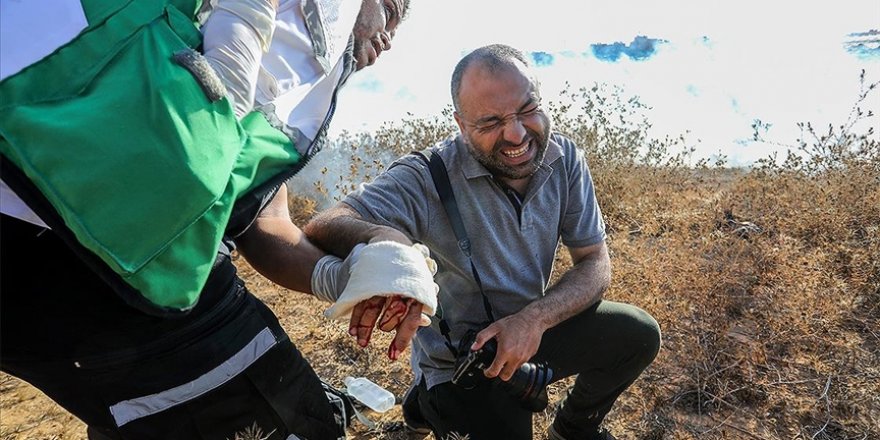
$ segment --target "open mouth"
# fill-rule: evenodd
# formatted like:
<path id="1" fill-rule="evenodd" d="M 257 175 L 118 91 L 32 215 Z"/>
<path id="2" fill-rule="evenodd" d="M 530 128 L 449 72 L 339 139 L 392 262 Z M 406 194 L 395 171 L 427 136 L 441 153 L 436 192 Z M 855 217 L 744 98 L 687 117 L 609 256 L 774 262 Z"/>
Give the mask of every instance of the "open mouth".
<path id="1" fill-rule="evenodd" d="M 383 50 L 381 43 L 380 43 L 375 40 L 371 40 L 371 44 L 373 49 L 374 54 L 373 61 L 379 57 Z"/>
<path id="2" fill-rule="evenodd" d="M 509 158 L 518 158 L 526 154 L 529 150 L 531 146 L 531 142 L 527 142 L 522 147 L 510 150 L 502 150 L 499 152 Z"/>
<path id="3" fill-rule="evenodd" d="M 509 166 L 516 167 L 530 162 L 535 156 L 537 149 L 534 142 L 534 138 L 529 138 L 519 146 L 508 148 L 503 148 L 498 150 L 501 160 Z"/>

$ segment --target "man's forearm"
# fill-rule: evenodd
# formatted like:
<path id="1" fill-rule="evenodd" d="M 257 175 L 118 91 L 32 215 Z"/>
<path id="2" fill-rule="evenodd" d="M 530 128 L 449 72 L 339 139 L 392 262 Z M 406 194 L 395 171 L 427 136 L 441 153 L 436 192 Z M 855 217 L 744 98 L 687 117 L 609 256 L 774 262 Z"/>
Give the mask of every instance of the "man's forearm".
<path id="1" fill-rule="evenodd" d="M 239 250 L 252 267 L 268 279 L 286 288 L 306 293 L 311 293 L 311 275 L 316 263 L 324 254 L 321 250 L 308 241 L 299 229 L 289 220 L 281 218 L 260 218 L 255 226 L 260 229 L 259 234 L 246 234 L 237 241 Z"/>
<path id="2" fill-rule="evenodd" d="M 262 211 L 254 222 L 236 241 L 239 250 L 253 268 L 272 281 L 286 288 L 306 293 L 311 293 L 311 276 L 316 264 L 325 254 L 308 240 L 303 233 L 292 221 L 288 209 L 288 191 L 286 185 L 282 185 L 272 199 Z"/>
<path id="3" fill-rule="evenodd" d="M 601 300 L 610 283 L 610 276 L 611 270 L 607 247 L 603 244 L 594 255 L 587 256 L 579 261 L 551 288 L 547 291 L 544 297 L 531 303 L 519 312 L 528 316 L 546 329 L 553 327 L 585 310 Z"/>
<path id="4" fill-rule="evenodd" d="M 394 241 L 409 245 L 413 243 L 404 234 L 392 228 L 375 224 L 362 220 L 359 214 L 347 205 L 341 204 L 320 214 L 308 223 L 303 229 L 306 235 L 314 244 L 328 252 L 341 257 L 348 255 L 352 248 L 358 244 L 385 240 Z"/>

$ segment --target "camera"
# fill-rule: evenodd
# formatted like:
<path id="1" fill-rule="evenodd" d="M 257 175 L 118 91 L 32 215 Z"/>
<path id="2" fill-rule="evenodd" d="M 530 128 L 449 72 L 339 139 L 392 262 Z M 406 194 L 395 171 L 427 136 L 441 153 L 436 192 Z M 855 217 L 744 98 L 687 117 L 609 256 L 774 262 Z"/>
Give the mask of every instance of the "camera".
<path id="1" fill-rule="evenodd" d="M 506 381 L 496 378 L 500 387 L 506 392 L 520 401 L 522 407 L 535 412 L 542 411 L 548 404 L 546 386 L 552 381 L 553 371 L 548 365 L 540 363 L 524 363 L 513 375 L 510 380 Z M 497 350 L 497 343 L 494 338 L 486 342 L 479 350 L 471 351 L 470 348 L 476 337 L 477 331 L 470 329 L 460 341 L 452 382 L 465 389 L 471 389 L 475 387 L 483 380 L 487 380 L 483 372 L 494 360 Z"/>

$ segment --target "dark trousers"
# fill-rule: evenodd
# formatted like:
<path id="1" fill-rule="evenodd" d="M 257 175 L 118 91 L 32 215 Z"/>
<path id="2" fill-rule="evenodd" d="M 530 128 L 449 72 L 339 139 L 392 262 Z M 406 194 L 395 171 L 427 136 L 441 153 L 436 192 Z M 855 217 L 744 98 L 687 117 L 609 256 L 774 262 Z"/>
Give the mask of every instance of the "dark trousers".
<path id="1" fill-rule="evenodd" d="M 151 439 L 231 439 L 247 428 L 259 426 L 265 439 L 282 440 L 293 434 L 309 440 L 336 439 L 344 435 L 316 374 L 288 338 L 272 312 L 245 288 L 230 260 L 219 261 L 194 309 L 188 315 L 175 318 L 151 317 L 127 305 L 51 232 L 0 214 L 2 272 L 0 286 L 0 369 L 32 384 L 88 425 L 90 439 L 130 440 Z M 164 404 L 159 411 L 148 411 L 121 420 L 116 404 L 133 400 Z M 164 399 L 170 389 L 187 391 L 190 385 L 199 392 L 175 399 Z M 208 377 L 214 380 L 210 386 L 200 386 Z M 237 356 L 253 348 L 251 356 Z M 162 392 L 163 399 L 148 399 Z"/>
<path id="2" fill-rule="evenodd" d="M 587 438 L 596 431 L 617 398 L 641 373 L 654 359 L 660 348 L 660 331 L 657 322 L 643 310 L 630 305 L 608 301 L 603 301 L 593 307 L 547 331 L 533 361 L 546 362 L 554 369 L 554 382 L 573 375 L 578 375 L 554 422 L 555 426 L 566 438 L 577 439 Z M 486 380 L 473 389 L 466 390 L 450 382 L 440 384 L 428 390 L 424 381 L 415 388 L 409 397 L 411 403 L 416 400 L 422 416 L 434 432 L 436 438 L 446 439 L 450 434 L 468 435 L 470 440 L 517 439 L 532 440 L 532 412 L 522 407 L 519 401 L 513 398 L 495 381 Z"/>

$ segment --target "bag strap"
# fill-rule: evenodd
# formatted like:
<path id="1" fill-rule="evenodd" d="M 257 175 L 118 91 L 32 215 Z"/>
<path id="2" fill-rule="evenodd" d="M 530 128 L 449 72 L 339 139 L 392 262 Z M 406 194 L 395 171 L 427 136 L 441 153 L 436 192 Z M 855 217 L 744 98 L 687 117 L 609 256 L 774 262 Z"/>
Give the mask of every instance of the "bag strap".
<path id="1" fill-rule="evenodd" d="M 474 279 L 479 289 L 488 323 L 494 322 L 495 318 L 491 304 L 484 290 L 479 274 L 472 257 L 471 244 L 454 195 L 445 165 L 440 156 L 431 150 L 424 152 L 413 152 L 427 164 L 434 184 L 456 237 L 458 246 L 468 259 Z M 444 317 L 440 322 L 440 329 L 447 340 L 447 344 L 453 351 L 453 355 L 458 351 L 452 346 L 449 334 L 450 329 Z"/>

